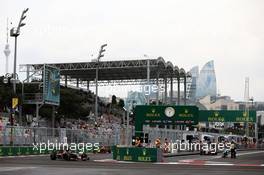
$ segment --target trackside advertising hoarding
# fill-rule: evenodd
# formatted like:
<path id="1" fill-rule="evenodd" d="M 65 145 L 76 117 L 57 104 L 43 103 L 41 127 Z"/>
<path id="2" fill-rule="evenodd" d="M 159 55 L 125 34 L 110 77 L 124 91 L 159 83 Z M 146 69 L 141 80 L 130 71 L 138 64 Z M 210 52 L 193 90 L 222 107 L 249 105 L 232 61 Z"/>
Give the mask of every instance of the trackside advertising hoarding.
<path id="1" fill-rule="evenodd" d="M 55 105 L 59 105 L 60 103 L 60 73 L 59 69 L 45 65 L 44 68 L 43 84 L 44 86 L 43 91 L 44 103 L 49 104 Z"/>
<path id="2" fill-rule="evenodd" d="M 199 121 L 204 122 L 233 122 L 237 123 L 242 122 L 250 122 L 255 123 L 256 121 L 256 111 L 248 111 L 248 112 L 241 110 L 203 110 L 199 111 Z"/>

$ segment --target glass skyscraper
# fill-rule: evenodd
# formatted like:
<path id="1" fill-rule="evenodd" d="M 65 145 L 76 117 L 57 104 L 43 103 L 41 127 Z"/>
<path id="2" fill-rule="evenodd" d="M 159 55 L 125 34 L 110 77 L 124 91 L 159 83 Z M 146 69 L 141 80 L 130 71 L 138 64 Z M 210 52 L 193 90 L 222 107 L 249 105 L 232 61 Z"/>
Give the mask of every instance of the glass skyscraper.
<path id="1" fill-rule="evenodd" d="M 203 66 L 199 74 L 199 70 L 198 66 L 193 67 L 190 71 L 192 78 L 190 89 L 190 97 L 189 95 L 190 100 L 195 101 L 208 95 L 209 95 L 214 98 L 217 95 L 216 78 L 214 67 L 214 62 L 213 60 L 208 62 Z"/>
<path id="2" fill-rule="evenodd" d="M 193 101 L 197 100 L 196 99 L 196 93 L 197 83 L 199 75 L 199 68 L 200 67 L 197 66 L 193 67 L 190 71 L 190 72 L 192 76 L 191 84 L 190 88 L 190 92 L 189 99 Z"/>
<path id="3" fill-rule="evenodd" d="M 217 93 L 216 81 L 216 77 L 214 67 L 214 60 L 207 62 L 203 67 L 200 72 L 197 83 L 196 94 L 196 98 L 201 98 L 206 96 L 209 95 L 212 97 L 216 97 Z"/>
<path id="4" fill-rule="evenodd" d="M 134 91 L 130 91 L 129 90 L 128 95 L 125 101 L 125 108 L 128 109 L 129 105 L 145 105 L 146 103 L 146 99 L 143 93 L 141 92 Z"/>

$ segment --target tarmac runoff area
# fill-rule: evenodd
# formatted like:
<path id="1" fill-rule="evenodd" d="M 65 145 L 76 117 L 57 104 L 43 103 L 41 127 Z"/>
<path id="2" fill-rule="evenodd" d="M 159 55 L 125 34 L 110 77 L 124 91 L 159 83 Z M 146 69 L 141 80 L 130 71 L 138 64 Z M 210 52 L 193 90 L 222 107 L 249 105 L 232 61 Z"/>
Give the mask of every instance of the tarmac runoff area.
<path id="1" fill-rule="evenodd" d="M 111 174 L 134 175 L 138 175 L 142 174 L 146 175 L 163 174 L 193 174 L 197 175 L 202 174 L 225 174 L 229 173 L 231 175 L 235 174 L 239 175 L 250 174 L 250 175 L 259 174 L 264 175 L 264 150 L 259 151 L 253 150 L 255 151 L 248 151 L 238 152 L 237 159 L 225 158 L 221 158 L 221 154 L 215 156 L 205 155 L 202 156 L 198 155 L 177 156 L 164 158 L 164 162 L 154 163 L 146 163 L 124 162 L 115 161 L 111 159 L 112 155 L 110 154 L 94 154 L 90 155 L 91 161 L 60 161 L 62 160 L 51 161 L 48 156 L 36 156 L 10 157 L 0 158 L 0 175 L 15 175 L 13 174 L 25 175 L 32 174 L 32 175 L 51 174 L 58 175 L 83 174 L 113 175 Z"/>

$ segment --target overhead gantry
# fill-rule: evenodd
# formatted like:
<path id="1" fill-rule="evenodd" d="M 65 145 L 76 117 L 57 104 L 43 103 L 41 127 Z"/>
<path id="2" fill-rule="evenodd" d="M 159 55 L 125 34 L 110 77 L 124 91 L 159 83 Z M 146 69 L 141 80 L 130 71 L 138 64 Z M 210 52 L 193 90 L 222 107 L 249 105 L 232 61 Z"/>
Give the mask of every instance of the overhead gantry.
<path id="1" fill-rule="evenodd" d="M 156 59 L 142 59 L 128 60 L 112 61 L 88 62 L 64 63 L 50 63 L 46 64 L 46 65 L 60 69 L 61 78 L 61 82 L 66 86 L 68 86 L 69 82 L 76 84 L 76 87 L 86 86 L 89 91 L 89 86 L 95 86 L 95 81 L 96 71 L 97 65 L 99 69 L 98 82 L 98 86 L 119 85 L 146 85 L 147 79 L 148 67 L 149 65 L 149 84 L 156 84 L 158 88 L 161 84 L 165 86 L 164 99 L 164 104 L 172 104 L 174 99 L 173 89 L 173 85 L 177 83 L 177 97 L 175 97 L 177 104 L 181 104 L 181 83 L 183 84 L 183 102 L 182 104 L 186 104 L 187 94 L 187 86 L 188 80 L 192 76 L 182 68 L 178 68 L 178 66 L 174 66 L 170 61 L 166 62 L 161 56 Z M 20 66 L 20 72 L 27 72 L 27 76 L 29 76 L 30 72 L 36 72 L 42 70 L 44 64 L 25 64 Z M 156 100 L 158 103 L 159 95 L 159 90 L 156 93 Z M 170 83 L 170 93 L 168 97 L 168 83 Z M 169 96 L 169 101 L 167 99 Z"/>

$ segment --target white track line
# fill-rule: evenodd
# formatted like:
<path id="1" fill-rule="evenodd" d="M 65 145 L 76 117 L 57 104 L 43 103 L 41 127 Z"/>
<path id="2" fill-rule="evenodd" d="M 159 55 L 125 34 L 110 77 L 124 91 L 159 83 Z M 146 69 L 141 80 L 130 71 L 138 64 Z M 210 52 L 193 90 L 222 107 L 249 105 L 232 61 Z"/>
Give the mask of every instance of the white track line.
<path id="1" fill-rule="evenodd" d="M 14 156 L 0 156 L 0 159 L 9 158 L 20 158 L 33 157 L 40 157 L 49 156 L 44 154 L 42 155 L 28 155 Z"/>
<path id="2" fill-rule="evenodd" d="M 0 167 L 0 172 L 13 171 L 17 171 L 27 169 L 33 169 L 38 167 Z"/>
<path id="3" fill-rule="evenodd" d="M 255 164 L 237 164 L 226 162 L 227 163 L 223 162 L 205 161 L 201 163 L 197 162 L 191 162 L 185 161 L 187 162 L 181 161 L 183 162 L 155 162 L 151 164 L 164 165 L 190 165 L 207 166 L 249 166 L 264 167 L 264 164 L 259 164 L 261 165 Z M 101 159 L 99 160 L 94 160 L 94 162 L 111 163 L 118 163 L 122 164 L 135 163 L 145 163 L 143 162 L 139 162 L 123 161 L 119 161 L 111 159 Z"/>
<path id="4" fill-rule="evenodd" d="M 206 165 L 209 166 L 207 165 L 212 166 L 233 166 L 236 164 L 226 163 L 206 163 L 202 165 Z"/>
<path id="5" fill-rule="evenodd" d="M 98 162 L 111 163 L 135 163 L 137 162 L 125 161 L 119 161 L 111 159 L 101 159 L 97 160 L 93 160 L 94 162 Z"/>
<path id="6" fill-rule="evenodd" d="M 203 161 L 209 160 L 222 158 L 222 155 L 217 155 L 219 156 L 206 157 L 202 157 L 202 159 L 192 158 L 194 159 L 181 159 L 178 161 L 188 161 L 201 160 L 205 160 Z M 264 153 L 264 151 L 255 151 L 253 152 L 248 152 L 242 153 L 238 153 L 237 156 L 241 156 L 253 154 Z"/>
<path id="7" fill-rule="evenodd" d="M 155 163 L 152 164 L 157 164 L 164 165 L 170 164 L 174 165 L 181 164 L 183 163 L 175 162 L 159 162 Z"/>

